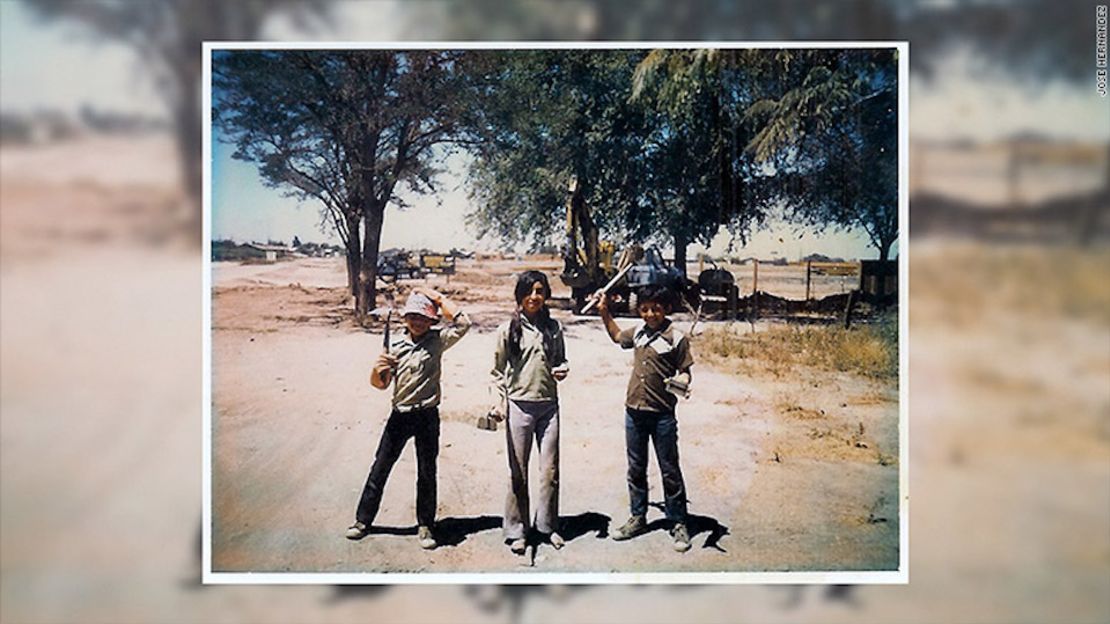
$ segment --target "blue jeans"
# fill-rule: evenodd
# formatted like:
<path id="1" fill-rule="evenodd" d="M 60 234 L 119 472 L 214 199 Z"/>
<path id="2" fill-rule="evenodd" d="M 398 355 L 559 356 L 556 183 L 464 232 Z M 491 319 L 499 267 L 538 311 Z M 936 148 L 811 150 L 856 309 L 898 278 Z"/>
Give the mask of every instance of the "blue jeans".
<path id="1" fill-rule="evenodd" d="M 679 463 L 677 422 L 674 412 L 654 412 L 626 408 L 626 443 L 628 466 L 627 477 L 632 515 L 646 515 L 648 500 L 647 467 L 649 437 L 653 443 L 663 482 L 666 516 L 670 520 L 677 522 L 686 522 L 687 504 L 684 482 Z"/>

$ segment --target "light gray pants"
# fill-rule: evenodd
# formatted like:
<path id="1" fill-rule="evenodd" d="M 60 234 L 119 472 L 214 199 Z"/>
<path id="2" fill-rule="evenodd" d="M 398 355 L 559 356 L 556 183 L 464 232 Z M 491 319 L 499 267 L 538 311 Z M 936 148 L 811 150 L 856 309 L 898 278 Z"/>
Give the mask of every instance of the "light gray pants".
<path id="1" fill-rule="evenodd" d="M 559 413 L 557 400 L 535 401 L 523 401 L 509 400 L 506 434 L 510 477 L 510 486 L 506 502 L 503 524 L 504 537 L 507 541 L 526 537 L 530 518 L 528 475 L 529 458 L 534 437 L 538 446 L 539 462 L 539 490 L 535 527 L 540 533 L 551 533 L 557 530 L 559 482 Z"/>

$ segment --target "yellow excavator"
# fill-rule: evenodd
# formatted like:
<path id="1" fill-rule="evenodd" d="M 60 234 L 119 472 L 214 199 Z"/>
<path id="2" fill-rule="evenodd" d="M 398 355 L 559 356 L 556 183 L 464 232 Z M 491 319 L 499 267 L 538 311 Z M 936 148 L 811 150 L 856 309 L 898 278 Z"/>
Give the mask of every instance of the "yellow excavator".
<path id="1" fill-rule="evenodd" d="M 688 279 L 676 268 L 664 260 L 658 250 L 652 247 L 644 248 L 635 243 L 628 245 L 615 261 L 616 245 L 611 241 L 599 240 L 599 231 L 586 204 L 582 187 L 576 179 L 572 179 L 568 188 L 569 196 L 567 205 L 566 242 L 563 248 L 564 268 L 560 278 L 572 291 L 573 309 L 575 313 L 588 313 L 590 308 L 587 304 L 591 295 L 604 286 L 612 298 L 610 308 L 614 314 L 635 313 L 635 303 L 638 291 L 647 286 L 657 284 L 665 285 L 681 296 L 686 308 L 693 311 L 699 307 L 699 294 L 698 284 Z"/>
<path id="2" fill-rule="evenodd" d="M 572 289 L 573 310 L 577 313 L 583 309 L 590 295 L 603 286 L 618 272 L 614 259 L 617 247 L 612 241 L 600 240 L 598 229 L 585 202 L 582 188 L 577 179 L 572 179 L 568 187 L 569 197 L 567 202 L 566 241 L 563 249 L 564 269 L 560 277 L 564 284 Z M 628 287 L 623 283 L 618 283 L 609 291 L 613 293 L 616 311 L 627 305 Z"/>

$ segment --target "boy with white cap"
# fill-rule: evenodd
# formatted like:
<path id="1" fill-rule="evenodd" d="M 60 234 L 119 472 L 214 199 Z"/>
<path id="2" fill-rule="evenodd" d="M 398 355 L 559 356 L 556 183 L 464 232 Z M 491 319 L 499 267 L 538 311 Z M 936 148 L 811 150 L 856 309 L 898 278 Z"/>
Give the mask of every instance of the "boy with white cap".
<path id="1" fill-rule="evenodd" d="M 436 507 L 436 464 L 439 446 L 439 414 L 441 366 L 442 353 L 456 343 L 470 329 L 471 321 L 451 300 L 434 290 L 417 288 L 409 295 L 402 313 L 406 331 L 393 339 L 387 352 L 380 354 L 371 373 L 370 382 L 374 387 L 385 390 L 393 382 L 392 412 L 386 424 L 356 512 L 356 522 L 347 530 L 346 538 L 356 540 L 365 537 L 379 509 L 382 493 L 390 472 L 409 438 L 414 438 L 417 460 L 417 516 L 419 545 L 425 549 L 434 549 L 437 544 L 433 533 Z M 439 316 L 439 310 L 450 324 L 441 328 L 431 328 Z"/>

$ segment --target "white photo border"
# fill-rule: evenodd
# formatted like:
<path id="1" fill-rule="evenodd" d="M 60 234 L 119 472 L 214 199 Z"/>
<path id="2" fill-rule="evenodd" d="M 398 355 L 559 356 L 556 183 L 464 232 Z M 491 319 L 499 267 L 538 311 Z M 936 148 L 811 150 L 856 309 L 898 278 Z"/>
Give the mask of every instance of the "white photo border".
<path id="1" fill-rule="evenodd" d="M 203 324 L 202 399 L 202 584 L 315 585 L 534 584 L 592 585 L 637 584 L 909 584 L 909 504 L 908 339 L 909 247 L 908 243 L 909 109 L 908 41 L 638 41 L 570 42 L 523 41 L 501 42 L 424 42 L 402 41 L 374 42 L 233 42 L 214 41 L 202 43 L 203 116 L 202 313 Z M 487 573 L 388 573 L 218 572 L 212 570 L 212 356 L 211 166 L 212 162 L 211 125 L 211 60 L 213 52 L 225 50 L 317 50 L 354 49 L 420 50 L 487 49 L 493 50 L 542 49 L 564 50 L 649 49 L 819 49 L 896 49 L 898 72 L 898 173 L 899 257 L 899 564 L 897 570 L 881 571 L 584 573 L 547 572 Z"/>

